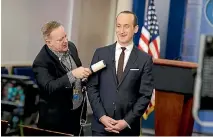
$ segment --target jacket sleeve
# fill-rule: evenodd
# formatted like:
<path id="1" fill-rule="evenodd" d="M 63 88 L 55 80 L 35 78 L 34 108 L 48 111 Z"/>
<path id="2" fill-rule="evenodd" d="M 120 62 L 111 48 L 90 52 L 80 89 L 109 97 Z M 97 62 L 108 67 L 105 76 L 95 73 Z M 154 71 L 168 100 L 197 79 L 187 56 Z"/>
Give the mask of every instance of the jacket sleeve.
<path id="1" fill-rule="evenodd" d="M 62 89 L 71 88 L 71 85 L 69 80 L 67 74 L 59 78 L 57 78 L 52 75 L 51 74 L 49 68 L 48 70 L 48 65 L 43 63 L 42 61 L 35 61 L 33 64 L 33 70 L 35 77 L 37 83 L 40 89 L 44 91 L 48 91 L 47 92 L 50 96 L 51 94 L 56 92 L 67 91 Z"/>
<path id="2" fill-rule="evenodd" d="M 141 76 L 141 80 L 139 92 L 139 97 L 135 104 L 134 104 L 132 108 L 126 115 L 124 119 L 130 126 L 132 122 L 135 121 L 136 118 L 141 117 L 143 113 L 144 113 L 150 101 L 153 90 L 154 89 L 154 85 L 152 73 L 152 68 L 153 64 L 152 57 L 149 57 L 149 58 L 146 62 L 144 66 L 144 68 Z"/>
<path id="3" fill-rule="evenodd" d="M 103 115 L 106 115 L 100 96 L 99 87 L 99 72 L 95 72 L 97 73 L 94 73 L 89 77 L 87 85 L 88 92 L 88 96 L 93 112 L 93 113 L 96 117 L 98 121 Z M 93 57 L 91 64 L 91 65 L 98 62 L 99 60 L 98 50 L 96 50 Z"/>

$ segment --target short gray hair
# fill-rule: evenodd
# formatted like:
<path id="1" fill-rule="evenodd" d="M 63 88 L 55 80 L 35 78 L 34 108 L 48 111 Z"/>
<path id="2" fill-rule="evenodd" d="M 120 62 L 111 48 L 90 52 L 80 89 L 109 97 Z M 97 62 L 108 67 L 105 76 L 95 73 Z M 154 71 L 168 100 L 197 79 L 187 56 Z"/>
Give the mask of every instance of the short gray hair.
<path id="1" fill-rule="evenodd" d="M 49 21 L 51 22 L 47 22 L 46 25 L 45 23 L 41 29 L 44 39 L 47 39 L 45 38 L 49 37 L 50 33 L 55 29 L 61 26 L 62 24 L 56 21 Z"/>

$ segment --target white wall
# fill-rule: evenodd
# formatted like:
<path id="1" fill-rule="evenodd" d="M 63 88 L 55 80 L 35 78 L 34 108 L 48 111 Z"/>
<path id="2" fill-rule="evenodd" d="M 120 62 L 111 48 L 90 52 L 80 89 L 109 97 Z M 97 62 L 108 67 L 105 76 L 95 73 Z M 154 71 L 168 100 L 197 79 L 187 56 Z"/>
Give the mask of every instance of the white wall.
<path id="1" fill-rule="evenodd" d="M 63 1 L 57 0 L 1 0 L 2 8 L 1 14 L 2 18 L 1 22 L 2 26 L 1 39 L 1 63 L 4 64 L 32 63 L 32 62 L 40 49 L 44 44 L 40 30 L 43 24 L 51 20 L 56 20 L 61 22 L 64 26 L 68 34 L 69 40 L 72 40 L 76 45 L 79 51 L 80 58 L 85 66 L 86 66 L 90 63 L 93 53 L 96 48 L 110 44 L 116 41 L 115 30 L 114 31 L 115 22 L 115 18 L 118 13 L 123 10 L 132 10 L 132 0 L 61 0 Z M 161 44 L 161 51 L 164 53 L 166 42 L 168 19 L 169 4 L 170 0 L 164 0 L 163 3 L 157 0 L 156 1 L 156 6 L 160 28 Z"/>
<path id="2" fill-rule="evenodd" d="M 113 34 L 114 23 L 112 23 L 113 18 L 114 20 L 116 5 L 115 0 L 76 0 L 78 1 L 74 1 L 75 5 L 74 10 L 73 19 L 71 38 L 73 41 L 77 46 L 80 58 L 82 62 L 83 66 L 89 66 L 95 50 L 96 49 L 100 47 L 106 46 L 107 44 L 111 44 L 113 41 Z"/>
<path id="3" fill-rule="evenodd" d="M 61 22 L 65 27 L 68 31 L 70 18 L 72 14 L 70 9 L 72 0 L 63 0 L 63 2 L 56 0 L 1 0 L 2 8 L 2 34 L 1 32 L 2 39 L 1 48 L 2 57 L 1 64 L 20 63 L 27 63 L 27 62 L 31 63 L 34 59 L 36 55 L 44 44 L 40 30 L 43 24 L 51 20 L 56 20 Z"/>
<path id="4" fill-rule="evenodd" d="M 132 10 L 132 0 L 81 0 L 77 0 L 79 1 L 74 1 L 75 5 L 79 5 L 75 7 L 81 7 L 79 8 L 74 8 L 75 14 L 73 14 L 73 19 L 71 40 L 72 39 L 78 47 L 79 55 L 84 66 L 89 66 L 90 63 L 95 50 L 96 49 L 100 47 L 106 46 L 116 41 L 115 30 L 115 19 L 118 13 L 124 10 Z"/>
<path id="5" fill-rule="evenodd" d="M 31 63 L 39 51 L 44 44 L 40 30 L 43 24 L 51 20 L 55 20 L 61 22 L 64 26 L 68 34 L 69 40 L 72 40 L 78 48 L 80 58 L 81 58 L 83 65 L 88 66 L 90 62 L 95 49 L 99 47 L 104 46 L 113 42 L 114 38 L 114 20 L 116 13 L 117 5 L 117 1 L 113 0 L 47 0 L 2 0 L 2 57 L 1 64 L 8 64 Z"/>

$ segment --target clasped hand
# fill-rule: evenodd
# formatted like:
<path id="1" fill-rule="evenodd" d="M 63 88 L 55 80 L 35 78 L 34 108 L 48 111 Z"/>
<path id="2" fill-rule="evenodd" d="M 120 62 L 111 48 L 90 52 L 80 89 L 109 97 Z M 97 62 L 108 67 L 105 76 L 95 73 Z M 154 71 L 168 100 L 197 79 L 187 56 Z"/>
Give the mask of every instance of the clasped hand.
<path id="1" fill-rule="evenodd" d="M 109 132 L 120 133 L 120 131 L 127 127 L 127 122 L 124 120 L 115 120 L 109 117 L 104 115 L 104 116 L 101 117 L 100 120 L 101 123 L 104 124 L 105 128 L 105 130 Z"/>

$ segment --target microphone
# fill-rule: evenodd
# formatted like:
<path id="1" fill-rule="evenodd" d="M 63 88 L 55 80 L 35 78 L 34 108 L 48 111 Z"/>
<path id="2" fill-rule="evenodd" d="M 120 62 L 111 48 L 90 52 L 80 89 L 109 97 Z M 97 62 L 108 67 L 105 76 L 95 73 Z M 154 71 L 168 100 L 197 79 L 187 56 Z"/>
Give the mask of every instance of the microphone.
<path id="1" fill-rule="evenodd" d="M 115 59 L 112 59 L 112 63 L 116 63 Z"/>
<path id="2" fill-rule="evenodd" d="M 82 129 L 82 127 L 86 126 L 87 120 L 84 120 L 82 117 L 83 110 L 85 103 L 86 99 L 87 97 L 88 98 L 86 90 L 88 90 L 86 88 L 87 78 L 83 78 L 85 79 L 82 79 L 82 83 L 83 87 L 82 92 L 85 92 L 86 98 L 85 97 L 84 99 L 83 106 L 81 111 L 80 120 L 80 125 L 81 127 L 79 135 L 79 137 Z M 104 60 L 102 60 L 98 62 L 92 65 L 91 65 L 90 69 L 92 73 L 95 73 L 100 70 L 106 67 L 106 62 L 105 64 Z"/>

